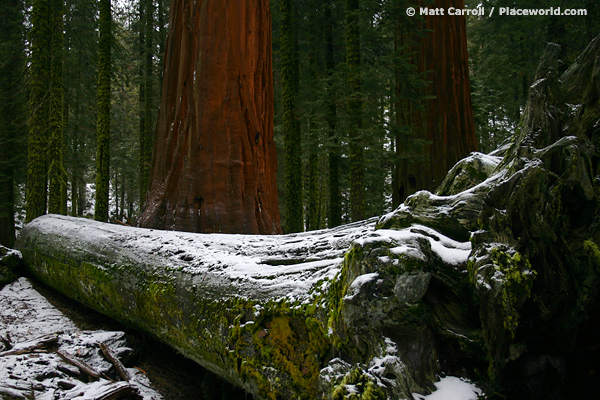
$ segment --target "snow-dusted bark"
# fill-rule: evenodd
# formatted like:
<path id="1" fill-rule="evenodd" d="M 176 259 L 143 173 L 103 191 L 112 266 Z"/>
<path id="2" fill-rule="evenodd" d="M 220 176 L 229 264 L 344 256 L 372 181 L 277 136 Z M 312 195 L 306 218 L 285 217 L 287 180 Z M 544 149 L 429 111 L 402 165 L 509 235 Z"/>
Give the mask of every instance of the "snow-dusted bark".
<path id="1" fill-rule="evenodd" d="M 397 396 L 431 390 L 437 365 L 432 332 L 423 319 L 425 314 L 419 307 L 431 280 L 437 276 L 425 267 L 434 262 L 452 269 L 465 266 L 470 250 L 470 242 L 460 243 L 424 226 L 414 225 L 410 229 L 373 231 L 375 220 L 307 233 L 276 236 L 200 234 L 133 228 L 56 215 L 39 217 L 23 228 L 19 246 L 30 271 L 41 280 L 73 298 L 123 322 L 149 332 L 209 369 L 262 398 L 316 398 L 342 392 L 347 385 L 371 382 L 372 390 Z M 419 322 L 388 318 L 403 313 L 418 315 Z M 396 336 L 399 327 L 416 335 Z M 352 384 L 345 375 L 359 379 Z"/>

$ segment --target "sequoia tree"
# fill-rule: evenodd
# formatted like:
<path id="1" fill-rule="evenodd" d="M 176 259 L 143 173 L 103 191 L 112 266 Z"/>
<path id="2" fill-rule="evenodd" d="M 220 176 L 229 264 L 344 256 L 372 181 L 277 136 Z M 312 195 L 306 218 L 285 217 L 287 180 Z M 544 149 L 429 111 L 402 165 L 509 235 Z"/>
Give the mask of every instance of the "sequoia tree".
<path id="1" fill-rule="evenodd" d="M 171 5 L 169 31 L 166 47 L 162 98 L 156 129 L 150 178 L 146 198 L 138 224 L 144 227 L 185 231 L 271 234 L 281 232 L 276 181 L 276 156 L 273 135 L 273 101 L 271 17 L 268 0 L 222 2 L 215 0 L 190 1 L 172 0 Z"/>
<path id="2" fill-rule="evenodd" d="M 426 16 L 418 30 L 423 33 L 401 31 L 397 32 L 397 45 L 409 53 L 417 52 L 413 60 L 417 68 L 429 83 L 426 94 L 428 98 L 424 103 L 424 108 L 420 109 L 411 101 L 398 105 L 397 117 L 398 125 L 409 129 L 397 139 L 397 161 L 394 175 L 394 201 L 396 206 L 409 195 L 421 189 L 434 190 L 443 180 L 447 172 L 456 162 L 476 149 L 477 140 L 475 136 L 469 78 L 466 27 L 465 17 L 445 15 L 443 16 Z M 464 9 L 464 0 L 437 0 L 427 6 L 431 9 L 440 8 L 447 10 L 451 7 L 458 9 Z M 416 144 L 417 157 L 406 157 L 408 142 Z M 402 98 L 403 85 L 397 85 L 397 97 Z"/>

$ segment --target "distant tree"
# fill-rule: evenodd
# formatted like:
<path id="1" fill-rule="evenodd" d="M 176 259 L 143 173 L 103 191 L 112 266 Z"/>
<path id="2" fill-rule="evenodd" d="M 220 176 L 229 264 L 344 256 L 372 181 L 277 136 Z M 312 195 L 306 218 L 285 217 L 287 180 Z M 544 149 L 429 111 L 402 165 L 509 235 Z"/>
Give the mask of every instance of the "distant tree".
<path id="1" fill-rule="evenodd" d="M 30 73 L 30 110 L 28 144 L 28 153 L 26 195 L 26 223 L 46 213 L 47 175 L 47 154 L 48 130 L 50 107 L 49 95 L 51 78 L 50 53 L 51 28 L 50 23 L 50 2 L 46 0 L 34 0 L 32 4 L 30 42 L 31 40 Z"/>
<path id="2" fill-rule="evenodd" d="M 304 231 L 303 210 L 303 201 L 302 144 L 300 126 L 296 105 L 298 93 L 298 64 L 296 50 L 296 41 L 294 29 L 293 0 L 280 0 L 281 22 L 280 30 L 281 38 L 281 71 L 283 111 L 284 153 L 285 219 L 286 233 Z"/>
<path id="3" fill-rule="evenodd" d="M 24 25 L 24 4 L 22 0 L 7 0 L 0 3 L 0 244 L 9 247 L 13 246 L 15 238 L 15 206 L 14 185 L 18 167 L 19 143 L 19 137 L 23 135 L 23 128 L 25 120 L 23 81 L 23 77 L 25 69 L 25 54 L 23 29 Z"/>
<path id="4" fill-rule="evenodd" d="M 268 0 L 237 1 L 203 0 L 196 2 L 173 0 L 171 4 L 162 99 L 157 125 L 149 187 L 138 224 L 144 227 L 187 231 L 270 234 L 280 232 L 276 175 L 276 158 L 273 137 L 273 98 L 271 28 L 271 17 Z"/>
<path id="5" fill-rule="evenodd" d="M 140 0 L 139 5 L 139 35 L 140 57 L 141 61 L 140 66 L 140 88 L 139 92 L 140 112 L 139 143 L 140 152 L 139 161 L 140 166 L 139 177 L 139 181 L 140 204 L 142 204 L 147 191 L 151 164 L 153 140 L 153 136 L 155 127 L 153 111 L 154 89 L 153 91 L 154 49 L 154 7 L 153 0 Z"/>
<path id="6" fill-rule="evenodd" d="M 70 213 L 74 216 L 83 216 L 87 206 L 87 184 L 89 180 L 90 171 L 95 169 L 94 159 L 95 159 L 97 119 L 97 90 L 98 38 L 96 34 L 91 34 L 98 29 L 98 0 L 67 0 L 65 8 L 64 63 L 64 79 L 65 94 L 64 98 L 65 108 L 64 132 L 66 145 L 65 160 L 65 167 L 67 171 L 70 191 L 71 207 Z"/>
<path id="7" fill-rule="evenodd" d="M 111 57 L 112 31 L 111 0 L 100 0 L 99 5 L 99 28 L 98 91 L 97 143 L 96 162 L 96 197 L 94 218 L 99 221 L 108 221 L 109 215 L 109 193 L 110 171 L 110 152 L 111 90 Z"/>
<path id="8" fill-rule="evenodd" d="M 348 78 L 348 87 L 349 95 L 348 100 L 349 128 L 348 139 L 349 144 L 350 192 L 350 208 L 352 221 L 357 221 L 365 218 L 365 210 L 364 155 L 364 145 L 362 137 L 362 118 L 363 106 L 361 72 L 361 42 L 360 19 L 360 0 L 346 0 L 346 58 Z"/>
<path id="9" fill-rule="evenodd" d="M 421 189 L 435 190 L 455 163 L 477 148 L 472 107 L 471 102 L 465 17 L 445 16 L 425 16 L 422 28 L 424 32 L 423 37 L 410 37 L 411 41 L 418 44 L 405 46 L 404 51 L 413 52 L 418 51 L 418 56 L 413 59 L 419 70 L 430 83 L 427 89 L 428 99 L 424 101 L 424 108 L 420 110 L 411 105 L 410 101 L 399 107 L 398 111 L 404 120 L 403 125 L 409 127 L 408 138 L 416 147 L 417 157 L 397 157 L 396 173 L 399 178 L 396 200 L 403 201 L 409 195 Z M 464 8 L 464 0 L 436 0 L 428 7 L 448 9 L 452 7 L 459 9 Z M 403 142 L 398 142 L 396 146 L 403 146 Z"/>
<path id="10" fill-rule="evenodd" d="M 67 196 L 67 189 L 66 182 L 67 178 L 63 163 L 64 143 L 63 137 L 64 121 L 63 59 L 64 25 L 64 0 L 50 0 L 50 25 L 51 29 L 50 48 L 50 77 L 51 81 L 49 90 L 50 104 L 48 155 L 49 159 L 48 178 L 49 183 L 48 190 L 48 212 L 58 214 L 66 214 Z"/>
<path id="11" fill-rule="evenodd" d="M 337 123 L 337 109 L 335 87 L 332 81 L 336 67 L 335 59 L 334 30 L 335 29 L 333 15 L 334 0 L 327 0 L 324 5 L 325 26 L 324 39 L 324 53 L 327 82 L 326 83 L 326 118 L 328 161 L 329 174 L 328 183 L 328 224 L 329 228 L 338 226 L 342 224 L 342 205 L 340 175 L 340 160 L 341 156 L 340 141 L 336 133 Z"/>

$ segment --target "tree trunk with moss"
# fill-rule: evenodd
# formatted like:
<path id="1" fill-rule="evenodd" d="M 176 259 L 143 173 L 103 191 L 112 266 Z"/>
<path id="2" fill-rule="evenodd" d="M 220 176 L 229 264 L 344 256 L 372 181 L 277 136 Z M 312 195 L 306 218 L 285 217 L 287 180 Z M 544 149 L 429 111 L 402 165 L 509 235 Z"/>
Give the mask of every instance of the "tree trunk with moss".
<path id="1" fill-rule="evenodd" d="M 23 82 L 22 78 L 26 67 L 23 19 L 24 3 L 20 0 L 3 1 L 0 7 L 0 12 L 2 16 L 0 20 L 0 61 L 0 123 L 0 244 L 12 248 L 15 238 L 15 211 L 14 182 L 18 170 L 19 158 L 23 147 L 18 138 L 26 136 L 23 128 L 25 119 L 25 98 L 22 89 Z"/>
<path id="2" fill-rule="evenodd" d="M 30 221 L 37 217 L 46 213 L 47 177 L 47 150 L 49 115 L 49 108 L 50 56 L 50 46 L 51 30 L 49 18 L 50 14 L 49 2 L 44 0 L 33 1 L 31 19 L 32 26 L 31 37 L 30 114 L 29 123 L 27 174 L 26 201 L 26 221 Z"/>
<path id="3" fill-rule="evenodd" d="M 298 91 L 298 64 L 296 50 L 296 42 L 293 24 L 293 0 L 280 0 L 280 9 L 282 14 L 281 27 L 281 77 L 283 89 L 283 114 L 284 148 L 285 155 L 284 162 L 285 212 L 285 224 L 287 233 L 302 232 L 304 228 L 303 180 L 302 161 L 301 157 L 302 151 L 302 144 L 300 126 L 296 110 L 296 106 Z"/>
<path id="4" fill-rule="evenodd" d="M 348 72 L 347 82 L 349 95 L 348 100 L 349 123 L 348 130 L 349 155 L 350 181 L 350 212 L 352 221 L 358 221 L 365 218 L 365 204 L 364 193 L 365 189 L 364 176 L 364 142 L 362 138 L 362 84 L 361 75 L 360 16 L 360 0 L 346 0 L 346 61 Z"/>
<path id="5" fill-rule="evenodd" d="M 63 141 L 64 112 L 63 91 L 63 69 L 64 5 L 63 0 L 51 0 L 51 16 L 50 63 L 51 67 L 50 76 L 51 82 L 49 95 L 50 101 L 49 139 L 48 154 L 49 159 L 48 180 L 48 212 L 58 214 L 66 214 L 66 187 L 67 175 L 64 168 L 63 159 L 64 146 Z"/>
<path id="6" fill-rule="evenodd" d="M 519 131 L 510 147 L 491 155 L 474 154 L 456 164 L 435 195 L 424 190 L 408 198 L 397 210 L 378 219 L 321 231 L 279 236 L 211 235 L 145 230 L 59 216 L 42 216 L 24 227 L 18 245 L 31 273 L 54 288 L 110 316 L 154 335 L 189 357 L 261 399 L 400 399 L 431 391 L 437 375 L 457 374 L 477 380 L 483 388 L 506 398 L 563 399 L 561 392 L 582 399 L 587 390 L 595 394 L 592 378 L 587 386 L 579 377 L 598 363 L 597 327 L 600 322 L 600 186 L 597 179 L 600 135 L 600 73 L 596 61 L 600 54 L 600 36 L 562 76 L 557 75 L 556 45 L 551 45 L 537 73 Z"/>
<path id="7" fill-rule="evenodd" d="M 265 234 L 280 232 L 276 171 L 277 165 L 273 132 L 273 88 L 272 73 L 271 18 L 268 0 L 225 2 L 215 0 L 189 1 L 177 0 L 171 2 L 169 32 L 167 44 L 162 98 L 156 130 L 150 181 L 143 210 L 137 222 L 141 227 L 198 232 L 248 233 Z"/>
<path id="8" fill-rule="evenodd" d="M 109 192 L 110 170 L 110 131 L 111 115 L 110 111 L 111 103 L 111 70 L 112 62 L 111 60 L 112 32 L 111 0 L 100 0 L 99 35 L 99 55 L 98 78 L 98 106 L 97 129 L 96 174 L 96 197 L 94 218 L 98 221 L 108 221 L 109 217 Z"/>

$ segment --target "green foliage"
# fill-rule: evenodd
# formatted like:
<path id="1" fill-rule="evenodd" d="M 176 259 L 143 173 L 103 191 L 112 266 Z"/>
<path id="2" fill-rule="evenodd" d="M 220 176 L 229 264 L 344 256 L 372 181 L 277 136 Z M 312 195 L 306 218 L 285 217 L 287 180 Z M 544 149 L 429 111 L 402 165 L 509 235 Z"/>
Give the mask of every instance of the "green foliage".
<path id="1" fill-rule="evenodd" d="M 472 95 L 476 129 L 479 140 L 480 150 L 487 152 L 493 150 L 514 132 L 522 114 L 538 63 L 547 42 L 559 43 L 562 47 L 562 53 L 559 58 L 564 62 L 561 68 L 566 68 L 594 37 L 599 33 L 597 21 L 600 16 L 600 5 L 597 1 L 577 0 L 566 3 L 560 0 L 550 0 L 541 4 L 536 0 L 519 1 L 518 8 L 531 9 L 556 7 L 587 10 L 588 16 L 499 16 L 499 7 L 515 7 L 514 2 L 507 0 L 467 0 L 467 6 L 474 7 L 481 3 L 488 14 L 494 6 L 496 11 L 492 17 L 469 17 L 467 22 L 471 73 Z"/>

